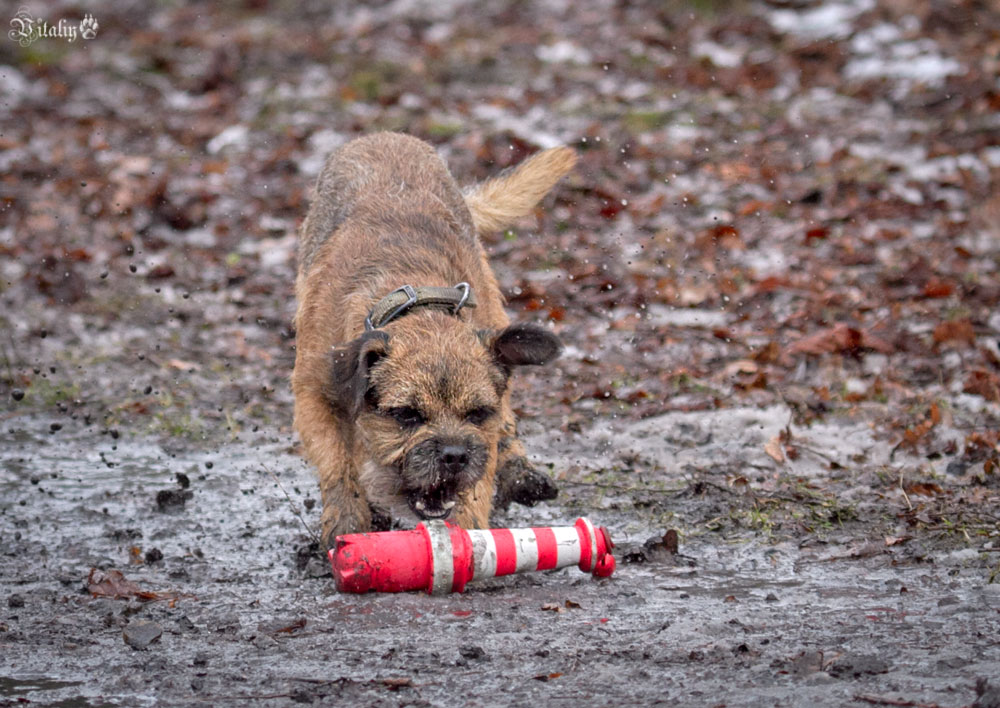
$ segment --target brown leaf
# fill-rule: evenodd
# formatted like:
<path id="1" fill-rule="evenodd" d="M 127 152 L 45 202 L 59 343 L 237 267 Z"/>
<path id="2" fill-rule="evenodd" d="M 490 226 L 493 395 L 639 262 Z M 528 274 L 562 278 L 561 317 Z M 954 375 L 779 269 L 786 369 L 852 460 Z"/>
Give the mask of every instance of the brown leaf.
<path id="1" fill-rule="evenodd" d="M 733 377 L 741 374 L 748 375 L 757 373 L 759 369 L 758 365 L 753 360 L 742 359 L 731 362 L 725 366 L 723 372 L 726 377 Z"/>
<path id="2" fill-rule="evenodd" d="M 670 529 L 663 535 L 662 546 L 671 554 L 676 556 L 679 552 L 679 539 L 678 532 L 674 529 Z"/>
<path id="3" fill-rule="evenodd" d="M 963 392 L 980 396 L 989 401 L 996 402 L 1000 402 L 1000 376 L 997 375 L 983 369 L 975 369 L 969 372 L 963 387 Z"/>
<path id="4" fill-rule="evenodd" d="M 168 366 L 186 372 L 199 370 L 201 368 L 199 364 L 176 359 L 170 359 L 167 363 Z"/>
<path id="5" fill-rule="evenodd" d="M 299 618 L 288 625 L 280 628 L 273 631 L 274 634 L 284 633 L 290 634 L 302 629 L 306 626 L 307 622 L 306 618 Z"/>
<path id="6" fill-rule="evenodd" d="M 934 483 L 913 483 L 904 488 L 907 494 L 930 497 L 939 495 L 944 493 L 944 490 L 938 485 Z"/>
<path id="7" fill-rule="evenodd" d="M 829 230 L 825 227 L 815 227 L 807 230 L 805 236 L 805 240 L 807 244 L 813 241 L 826 239 L 829 234 Z"/>
<path id="8" fill-rule="evenodd" d="M 846 324 L 840 323 L 832 327 L 821 330 L 792 343 L 787 352 L 792 354 L 801 353 L 815 355 L 819 355 L 827 353 L 839 353 L 852 356 L 857 356 L 865 349 L 887 354 L 895 352 L 895 348 L 892 344 L 869 331 L 857 329 Z"/>
<path id="9" fill-rule="evenodd" d="M 936 403 L 932 403 L 924 420 L 917 425 L 905 430 L 902 444 L 913 446 L 932 430 L 941 420 L 940 410 Z"/>
<path id="10" fill-rule="evenodd" d="M 581 604 L 568 598 L 563 605 L 568 609 L 577 609 L 581 608 Z"/>
<path id="11" fill-rule="evenodd" d="M 956 342 L 970 346 L 974 345 L 975 341 L 975 333 L 971 321 L 967 319 L 962 320 L 953 320 L 939 323 L 935 328 L 933 333 L 934 343 L 941 344 L 947 342 Z"/>
<path id="12" fill-rule="evenodd" d="M 382 684 L 391 690 L 397 690 L 404 687 L 411 687 L 413 684 L 412 678 L 406 677 L 391 677 L 387 678 L 381 679 Z"/>
<path id="13" fill-rule="evenodd" d="M 531 677 L 535 680 L 544 682 L 561 677 L 564 674 L 557 672 L 554 673 L 542 674 Z"/>
<path id="14" fill-rule="evenodd" d="M 931 277 L 925 285 L 923 291 L 924 297 L 931 298 L 942 298 L 950 296 L 954 293 L 955 288 L 952 282 L 943 280 L 936 277 Z"/>
<path id="15" fill-rule="evenodd" d="M 87 588 L 93 597 L 109 597 L 117 599 L 129 599 L 133 598 L 145 601 L 162 600 L 174 600 L 178 597 L 172 593 L 160 593 L 142 590 L 137 584 L 126 579 L 123 573 L 115 569 L 104 571 L 92 568 L 88 576 Z"/>
<path id="16" fill-rule="evenodd" d="M 559 613 L 565 612 L 565 608 L 558 603 L 546 603 L 541 606 L 542 611 L 550 611 L 554 612 Z"/>
<path id="17" fill-rule="evenodd" d="M 780 439 L 780 436 L 775 436 L 764 445 L 764 451 L 773 459 L 780 464 L 785 462 L 785 458 L 784 447 Z"/>

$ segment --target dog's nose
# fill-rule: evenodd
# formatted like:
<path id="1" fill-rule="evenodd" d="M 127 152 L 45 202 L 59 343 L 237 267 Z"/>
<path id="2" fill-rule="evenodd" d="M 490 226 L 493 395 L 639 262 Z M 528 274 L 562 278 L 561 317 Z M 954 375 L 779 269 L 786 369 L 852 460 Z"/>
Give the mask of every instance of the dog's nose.
<path id="1" fill-rule="evenodd" d="M 441 449 L 439 459 L 441 464 L 444 469 L 450 472 L 458 472 L 465 468 L 469 461 L 469 457 L 466 447 L 459 445 L 446 445 Z"/>

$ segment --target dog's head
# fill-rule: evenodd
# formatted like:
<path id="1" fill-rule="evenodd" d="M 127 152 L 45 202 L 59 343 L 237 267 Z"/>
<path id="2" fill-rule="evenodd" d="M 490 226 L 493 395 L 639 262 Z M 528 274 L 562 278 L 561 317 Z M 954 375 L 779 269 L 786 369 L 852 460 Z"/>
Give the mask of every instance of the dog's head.
<path id="1" fill-rule="evenodd" d="M 368 460 L 359 473 L 370 502 L 388 509 L 399 509 L 402 501 L 420 519 L 448 518 L 456 504 L 484 476 L 501 435 L 501 400 L 515 366 L 546 364 L 558 355 L 561 345 L 555 335 L 535 325 L 513 325 L 499 331 L 478 331 L 454 317 L 440 313 L 413 314 L 380 329 L 369 332 L 334 351 L 331 375 L 325 394 L 336 417 L 352 427 L 357 440 L 365 449 Z"/>

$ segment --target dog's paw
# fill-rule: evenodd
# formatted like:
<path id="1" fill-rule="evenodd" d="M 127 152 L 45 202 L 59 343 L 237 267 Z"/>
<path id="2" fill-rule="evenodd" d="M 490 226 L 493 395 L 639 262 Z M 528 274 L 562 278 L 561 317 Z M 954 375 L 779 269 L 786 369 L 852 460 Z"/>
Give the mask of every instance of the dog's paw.
<path id="1" fill-rule="evenodd" d="M 351 511 L 332 509 L 328 511 L 324 509 L 321 540 L 325 552 L 335 547 L 335 541 L 337 536 L 356 533 L 364 533 L 372 530 L 372 521 L 369 510 L 365 508 Z"/>
<path id="2" fill-rule="evenodd" d="M 494 500 L 494 508 L 506 509 L 512 501 L 530 507 L 541 501 L 554 499 L 558 494 L 558 487 L 546 474 L 537 470 L 522 456 L 505 459 L 497 472 L 496 494 Z"/>

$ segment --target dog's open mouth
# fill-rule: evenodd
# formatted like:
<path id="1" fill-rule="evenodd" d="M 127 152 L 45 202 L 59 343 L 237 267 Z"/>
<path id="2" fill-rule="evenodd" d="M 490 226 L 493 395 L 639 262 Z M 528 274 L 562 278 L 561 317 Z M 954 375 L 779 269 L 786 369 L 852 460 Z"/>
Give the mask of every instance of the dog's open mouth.
<path id="1" fill-rule="evenodd" d="M 428 491 L 413 492 L 407 495 L 407 500 L 410 508 L 420 519 L 427 520 L 444 519 L 449 516 L 456 504 L 455 499 L 449 499 L 434 490 Z"/>

